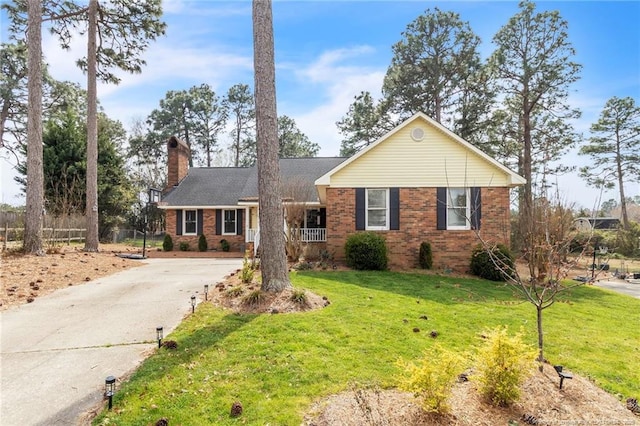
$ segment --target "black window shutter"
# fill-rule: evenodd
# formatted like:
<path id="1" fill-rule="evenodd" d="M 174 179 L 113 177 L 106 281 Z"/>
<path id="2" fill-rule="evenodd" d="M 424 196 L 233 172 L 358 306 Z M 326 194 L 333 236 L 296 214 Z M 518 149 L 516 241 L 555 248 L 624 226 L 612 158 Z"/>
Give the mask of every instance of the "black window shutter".
<path id="1" fill-rule="evenodd" d="M 447 230 L 447 188 L 443 187 L 437 187 L 437 204 L 436 208 L 437 216 L 437 230 Z"/>
<path id="2" fill-rule="evenodd" d="M 182 220 L 183 215 L 183 211 L 181 210 L 176 210 L 176 235 L 182 235 L 182 224 L 183 218 Z"/>
<path id="3" fill-rule="evenodd" d="M 391 230 L 400 230 L 399 217 L 400 204 L 399 195 L 399 188 L 390 188 L 389 192 L 390 214 L 390 222 L 389 222 Z"/>
<path id="4" fill-rule="evenodd" d="M 319 209 L 320 213 L 320 222 L 319 227 L 322 228 L 326 228 L 326 208 L 321 208 Z"/>
<path id="5" fill-rule="evenodd" d="M 471 191 L 471 225 L 472 229 L 479 230 L 481 226 L 481 188 L 477 187 L 472 187 L 470 193 Z"/>
<path id="6" fill-rule="evenodd" d="M 356 230 L 365 230 L 365 188 L 355 188 L 355 204 L 356 216 L 355 220 Z"/>
<path id="7" fill-rule="evenodd" d="M 215 212 L 215 231 L 216 235 L 221 235 L 222 233 L 222 212 L 220 209 L 216 209 Z"/>
<path id="8" fill-rule="evenodd" d="M 197 212 L 197 234 L 199 235 L 203 234 L 203 217 L 204 217 L 203 213 L 203 209 L 198 209 Z"/>
<path id="9" fill-rule="evenodd" d="M 244 229 L 243 222 L 243 209 L 237 209 L 236 216 L 236 224 L 237 230 L 236 234 L 239 235 L 243 235 L 243 227 Z"/>

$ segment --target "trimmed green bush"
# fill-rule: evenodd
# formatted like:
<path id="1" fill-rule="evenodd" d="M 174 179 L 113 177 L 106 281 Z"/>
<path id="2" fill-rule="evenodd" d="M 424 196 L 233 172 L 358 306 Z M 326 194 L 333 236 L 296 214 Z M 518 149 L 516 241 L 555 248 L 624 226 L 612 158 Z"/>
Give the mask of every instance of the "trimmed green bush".
<path id="1" fill-rule="evenodd" d="M 472 253 L 470 268 L 472 274 L 482 278 L 494 281 L 505 281 L 507 277 L 514 273 L 514 258 L 509 249 L 502 244 L 499 244 L 492 248 L 491 254 L 481 245 L 476 246 Z"/>
<path id="2" fill-rule="evenodd" d="M 198 245 L 198 249 L 200 252 L 204 252 L 207 251 L 208 247 L 208 244 L 206 238 L 204 234 L 202 234 L 199 236 Z"/>
<path id="3" fill-rule="evenodd" d="M 225 239 L 220 240 L 221 246 L 223 252 L 229 252 L 230 250 L 230 246 L 229 242 Z"/>
<path id="4" fill-rule="evenodd" d="M 379 234 L 372 232 L 362 232 L 348 236 L 345 246 L 345 252 L 346 262 L 349 267 L 358 270 L 386 270 L 388 262 L 387 255 L 387 250 L 384 238 Z"/>
<path id="5" fill-rule="evenodd" d="M 536 351 L 522 341 L 522 335 L 509 336 L 507 326 L 497 328 L 485 334 L 487 338 L 484 345 L 478 352 L 476 366 L 480 393 L 497 406 L 505 406 L 518 400 L 520 393 L 520 385 L 532 374 L 535 363 Z"/>
<path id="6" fill-rule="evenodd" d="M 419 253 L 419 264 L 421 268 L 426 269 L 431 269 L 433 265 L 433 261 L 431 245 L 430 243 L 425 241 L 421 243 Z"/>
<path id="7" fill-rule="evenodd" d="M 190 247 L 188 242 L 182 241 L 184 242 L 180 242 L 179 247 L 180 251 L 189 251 Z"/>
<path id="8" fill-rule="evenodd" d="M 169 234 L 165 234 L 162 246 L 164 251 L 173 251 L 173 243 L 172 238 Z"/>

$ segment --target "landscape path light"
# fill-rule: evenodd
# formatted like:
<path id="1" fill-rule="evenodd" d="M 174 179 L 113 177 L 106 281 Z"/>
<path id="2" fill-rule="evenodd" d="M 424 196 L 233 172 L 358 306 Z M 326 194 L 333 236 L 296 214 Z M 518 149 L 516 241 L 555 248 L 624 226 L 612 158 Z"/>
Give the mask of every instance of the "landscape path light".
<path id="1" fill-rule="evenodd" d="M 105 395 L 108 399 L 108 410 L 112 409 L 113 401 L 113 396 L 115 392 L 115 386 L 116 378 L 113 376 L 108 376 L 105 380 Z"/>
<path id="2" fill-rule="evenodd" d="M 163 327 L 161 326 L 157 326 L 159 327 L 156 327 L 157 338 L 158 344 L 158 348 L 162 347 L 161 346 L 162 341 L 163 337 Z"/>
<path id="3" fill-rule="evenodd" d="M 208 299 L 208 297 L 209 285 L 207 284 L 204 285 L 204 289 L 205 301 L 209 300 Z"/>
<path id="4" fill-rule="evenodd" d="M 191 299 L 192 313 L 196 312 L 195 311 L 196 302 L 196 298 L 194 294 L 193 296 L 192 294 Z"/>

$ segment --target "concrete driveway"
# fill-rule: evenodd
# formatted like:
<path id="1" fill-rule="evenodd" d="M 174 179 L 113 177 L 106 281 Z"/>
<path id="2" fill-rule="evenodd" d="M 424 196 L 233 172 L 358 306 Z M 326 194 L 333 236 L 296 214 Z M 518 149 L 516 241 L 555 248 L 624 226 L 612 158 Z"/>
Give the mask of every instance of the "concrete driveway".
<path id="1" fill-rule="evenodd" d="M 629 282 L 621 280 L 599 280 L 595 282 L 596 286 L 608 289 L 640 299 L 640 281 L 636 280 L 633 282 Z"/>
<path id="2" fill-rule="evenodd" d="M 59 290 L 32 303 L 8 310 L 0 313 L 0 356 L 1 368 L 0 391 L 0 425 L 7 426 L 40 425 L 66 425 L 83 424 L 81 416 L 101 401 L 106 376 L 113 375 L 119 380 L 141 363 L 157 347 L 156 326 L 164 326 L 165 338 L 191 310 L 191 296 L 195 294 L 197 302 L 201 302 L 204 284 L 209 284 L 211 288 L 227 274 L 241 267 L 241 259 L 146 259 L 143 266 L 130 269 L 80 285 Z"/>

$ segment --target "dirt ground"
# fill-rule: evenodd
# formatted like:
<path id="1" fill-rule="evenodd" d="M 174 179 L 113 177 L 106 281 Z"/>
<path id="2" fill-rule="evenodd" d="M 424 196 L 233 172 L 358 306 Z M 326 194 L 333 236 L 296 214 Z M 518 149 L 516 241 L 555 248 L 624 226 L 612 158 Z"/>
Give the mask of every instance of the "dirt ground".
<path id="1" fill-rule="evenodd" d="M 37 298 L 64 287 L 82 284 L 91 280 L 112 274 L 128 268 L 139 266 L 141 261 L 121 258 L 116 255 L 120 253 L 136 253 L 138 249 L 124 245 L 102 244 L 98 253 L 88 253 L 82 251 L 83 245 L 62 246 L 44 256 L 27 256 L 9 251 L 3 252 L 0 262 L 0 310 L 4 310 L 10 307 L 32 302 Z"/>
<path id="2" fill-rule="evenodd" d="M 574 375 L 573 380 L 567 380 L 562 390 L 557 389 L 559 380 L 551 366 L 546 366 L 545 372 L 536 374 L 523 385 L 521 401 L 508 408 L 495 408 L 480 398 L 475 390 L 472 373 L 469 381 L 456 384 L 450 402 L 451 414 L 444 416 L 429 415 L 422 412 L 412 395 L 394 390 L 354 389 L 316 402 L 305 418 L 306 426 L 394 425 L 523 425 L 529 424 L 548 425 L 575 424 L 588 425 L 640 425 L 640 417 L 633 414 L 617 399 L 596 386 L 587 379 Z M 62 247 L 57 251 L 41 257 L 3 253 L 1 260 L 1 273 L 0 310 L 27 303 L 63 287 L 82 284 L 91 280 L 141 265 L 141 261 L 118 257 L 119 253 L 139 253 L 140 249 L 122 245 L 102 244 L 98 253 L 84 253 L 81 246 Z M 321 309 L 331 302 L 320 295 L 305 292 L 305 303 L 292 302 L 292 292 L 288 291 L 278 296 L 268 295 L 256 304 L 246 303 L 245 296 L 259 288 L 259 283 L 242 284 L 237 272 L 210 289 L 208 299 L 211 303 L 241 312 L 260 312 L 275 313 Z M 192 255 L 197 253 L 165 253 L 150 251 L 148 257 L 172 257 Z M 234 296 L 230 296 L 234 288 L 243 290 Z M 221 254 L 206 254 L 215 257 Z"/>

